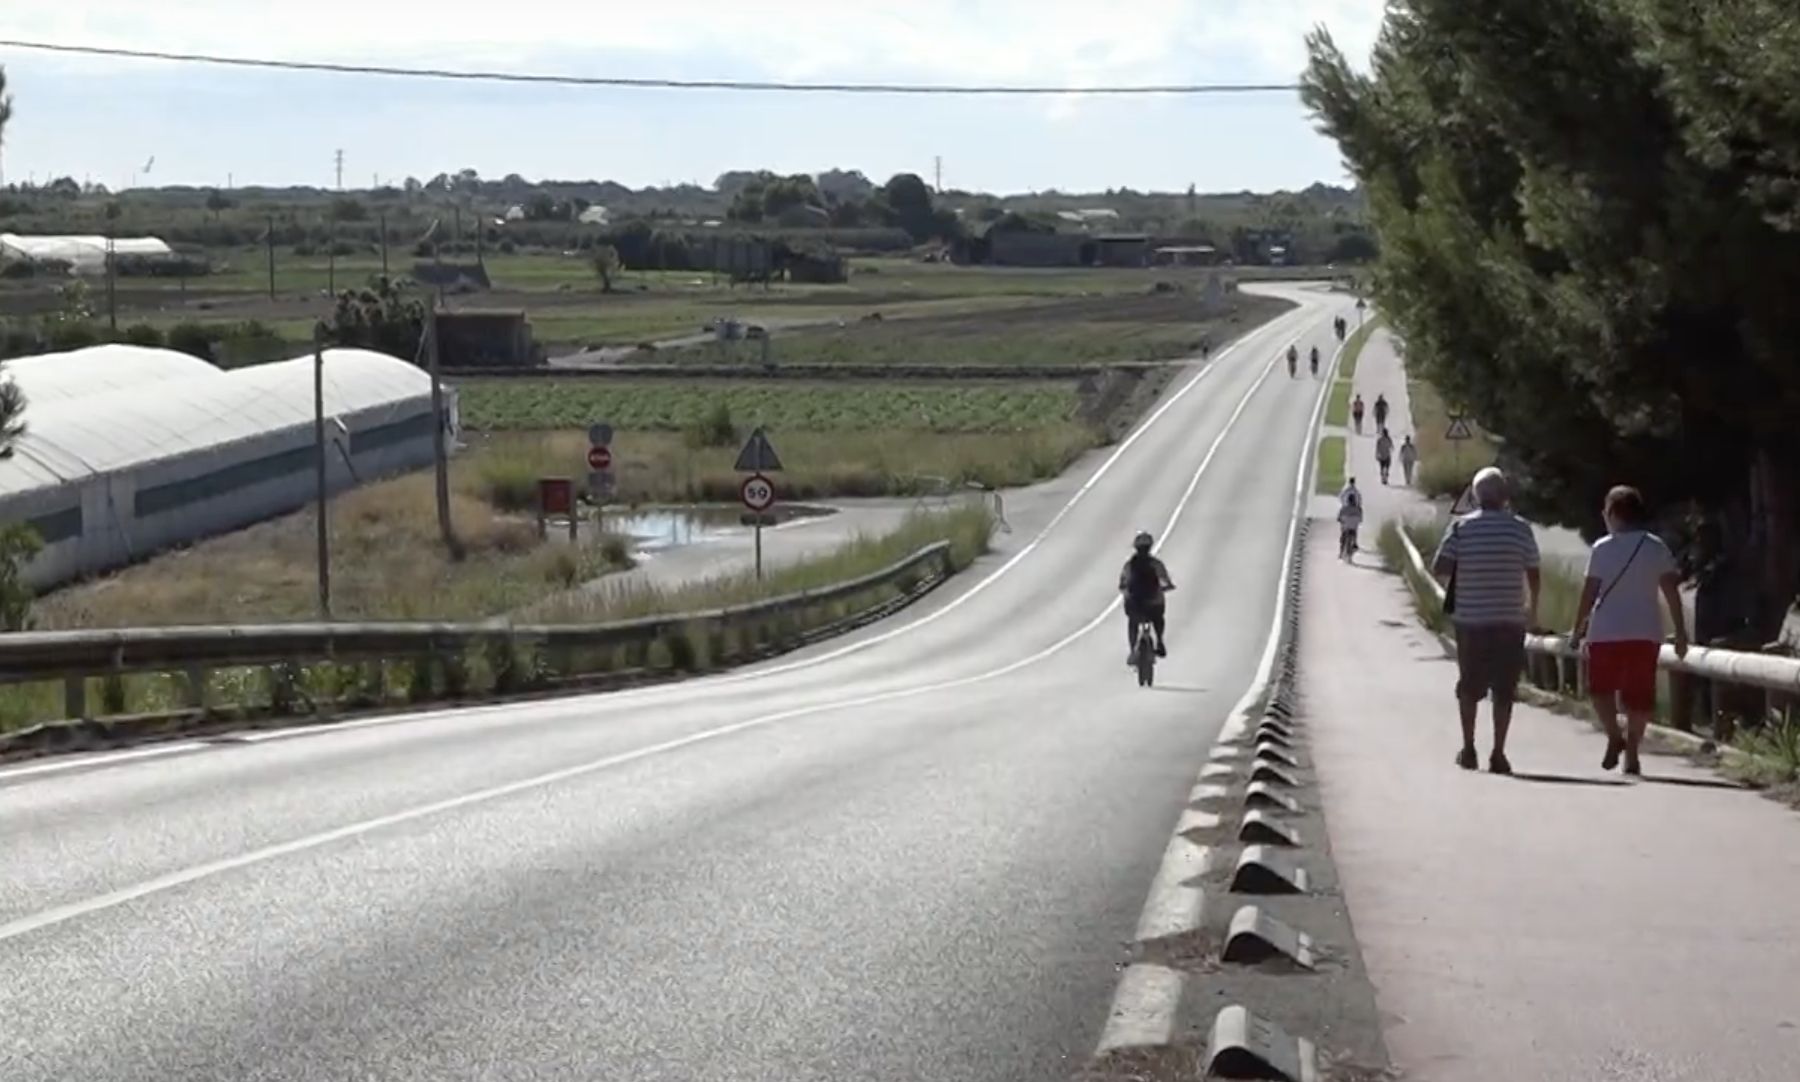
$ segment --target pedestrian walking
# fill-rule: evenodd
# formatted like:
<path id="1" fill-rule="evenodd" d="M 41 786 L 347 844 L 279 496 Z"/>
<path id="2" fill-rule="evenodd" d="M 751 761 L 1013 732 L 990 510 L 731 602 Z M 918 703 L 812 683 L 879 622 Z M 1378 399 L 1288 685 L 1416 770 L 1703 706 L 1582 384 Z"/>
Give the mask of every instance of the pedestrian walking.
<path id="1" fill-rule="evenodd" d="M 1499 469 L 1489 466 L 1475 474 L 1471 487 L 1479 509 L 1452 522 L 1432 562 L 1432 572 L 1446 584 L 1445 610 L 1454 622 L 1459 676 L 1456 689 L 1462 733 L 1462 747 L 1456 757 L 1457 765 L 1470 771 L 1478 767 L 1475 732 L 1479 703 L 1491 695 L 1494 734 L 1488 769 L 1495 774 L 1511 774 L 1505 747 L 1518 685 L 1525 664 L 1525 631 L 1537 622 L 1540 590 L 1539 550 L 1529 524 L 1509 511 L 1508 480 Z"/>
<path id="2" fill-rule="evenodd" d="M 1362 497 L 1357 487 L 1355 478 L 1351 477 L 1339 496 L 1340 508 L 1337 516 L 1340 527 L 1340 558 L 1347 561 L 1351 560 L 1359 545 L 1357 536 L 1363 519 Z"/>
<path id="3" fill-rule="evenodd" d="M 1418 458 L 1418 449 L 1409 433 L 1404 439 L 1399 449 L 1399 456 L 1402 467 L 1406 485 L 1412 485 Z"/>
<path id="4" fill-rule="evenodd" d="M 1358 394 L 1354 399 L 1351 410 L 1355 431 L 1359 436 L 1362 432 L 1364 414 L 1364 405 L 1362 397 Z"/>
<path id="5" fill-rule="evenodd" d="M 1384 395 L 1378 394 L 1373 409 L 1373 415 L 1377 429 L 1385 429 L 1389 411 L 1389 405 Z"/>
<path id="6" fill-rule="evenodd" d="M 1688 649 L 1687 623 L 1679 589 L 1679 569 L 1667 545 L 1649 529 L 1649 514 L 1639 490 L 1628 486 L 1614 486 L 1605 497 L 1603 516 L 1610 535 L 1594 543 L 1570 641 L 1586 650 L 1590 699 L 1608 739 L 1601 768 L 1612 770 L 1623 755 L 1626 774 L 1640 775 L 1639 747 L 1656 705 L 1658 660 L 1664 637 L 1663 615 L 1658 606 L 1658 595 L 1666 602 L 1674 630 L 1674 651 L 1684 658 Z M 1621 706 L 1627 719 L 1622 731 L 1618 717 Z"/>
<path id="7" fill-rule="evenodd" d="M 1381 481 L 1384 486 L 1389 483 L 1394 448 L 1394 444 L 1390 433 L 1384 428 L 1379 428 L 1379 433 L 1376 440 L 1375 451 Z"/>

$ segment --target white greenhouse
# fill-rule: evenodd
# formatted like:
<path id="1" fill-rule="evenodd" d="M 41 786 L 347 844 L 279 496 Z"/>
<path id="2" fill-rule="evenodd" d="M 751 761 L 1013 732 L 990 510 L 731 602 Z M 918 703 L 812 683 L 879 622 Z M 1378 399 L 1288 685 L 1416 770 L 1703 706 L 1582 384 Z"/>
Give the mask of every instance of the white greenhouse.
<path id="1" fill-rule="evenodd" d="M 27 236 L 0 232 L 0 263 L 12 261 L 37 263 L 54 261 L 68 264 L 76 273 L 97 274 L 105 272 L 109 240 L 102 236 Z M 119 256 L 169 256 L 174 253 L 165 241 L 152 237 L 120 237 L 110 241 L 112 251 Z"/>
<path id="2" fill-rule="evenodd" d="M 32 587 L 41 588 L 112 569 L 157 552 L 304 507 L 316 494 L 313 368 L 312 356 L 227 372 L 180 352 L 125 345 L 108 345 L 14 360 L 0 369 L 26 393 L 26 433 L 0 463 L 0 522 L 31 522 L 45 546 L 25 572 Z M 434 438 L 453 439 L 457 426 L 454 393 L 446 387 L 444 424 L 432 418 L 429 375 L 407 362 L 361 349 L 326 350 L 324 363 L 328 485 L 331 492 L 432 463 Z"/>

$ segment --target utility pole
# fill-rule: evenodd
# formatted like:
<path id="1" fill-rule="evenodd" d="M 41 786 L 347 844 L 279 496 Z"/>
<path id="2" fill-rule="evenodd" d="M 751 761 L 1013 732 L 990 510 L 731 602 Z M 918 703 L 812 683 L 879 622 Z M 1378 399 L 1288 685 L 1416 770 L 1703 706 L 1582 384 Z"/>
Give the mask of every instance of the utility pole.
<path id="1" fill-rule="evenodd" d="M 335 153 L 336 189 L 342 191 L 344 152 L 339 148 Z"/>
<path id="2" fill-rule="evenodd" d="M 942 156 L 934 156 L 934 193 L 941 195 L 943 190 L 942 183 Z"/>
<path id="3" fill-rule="evenodd" d="M 267 215 L 267 230 L 266 234 L 268 279 L 268 295 L 271 300 L 275 299 L 275 252 L 274 215 Z"/>
<path id="4" fill-rule="evenodd" d="M 379 217 L 380 240 L 382 263 L 382 274 L 385 279 L 389 276 L 389 260 L 388 237 L 385 211 Z"/>
<path id="5" fill-rule="evenodd" d="M 455 535 L 451 515 L 447 466 L 447 445 L 448 427 L 445 419 L 440 371 L 440 357 L 438 327 L 438 304 L 433 302 L 425 331 L 425 340 L 431 384 L 432 411 L 435 420 L 434 459 L 436 502 L 441 535 L 447 550 L 453 559 L 461 559 L 462 551 Z"/>
<path id="6" fill-rule="evenodd" d="M 326 334 L 324 323 L 315 324 L 314 338 L 315 352 L 314 381 L 315 415 L 315 460 L 317 492 L 316 528 L 317 566 L 320 618 L 325 621 L 331 621 L 331 607 L 327 505 L 328 494 L 324 402 L 324 343 Z"/>

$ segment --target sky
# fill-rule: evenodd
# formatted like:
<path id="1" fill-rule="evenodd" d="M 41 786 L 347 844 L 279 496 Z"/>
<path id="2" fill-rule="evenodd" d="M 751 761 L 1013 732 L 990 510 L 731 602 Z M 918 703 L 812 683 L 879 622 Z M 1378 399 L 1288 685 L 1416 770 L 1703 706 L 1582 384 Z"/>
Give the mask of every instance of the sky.
<path id="1" fill-rule="evenodd" d="M 522 86 L 252 70 L 44 54 L 0 46 L 13 112 L 0 153 L 5 181 L 68 175 L 104 184 L 333 185 L 335 152 L 343 150 L 345 187 L 473 168 L 483 176 L 615 180 L 634 187 L 690 181 L 708 185 L 724 170 L 769 168 L 785 174 L 854 167 L 879 180 L 903 170 L 931 178 L 940 157 L 944 187 L 1001 192 L 1135 190 L 1265 191 L 1347 181 L 1340 157 L 1291 92 L 1210 96 L 993 98 L 786 94 Z M 0 38 L 291 59 L 586 75 L 815 81 L 1040 84 L 1062 87 L 1181 82 L 1294 82 L 1305 63 L 1304 34 L 1320 24 L 1360 63 L 1378 32 L 1384 0 L 654 0 L 508 0 L 504 3 L 457 0 L 3 0 Z"/>

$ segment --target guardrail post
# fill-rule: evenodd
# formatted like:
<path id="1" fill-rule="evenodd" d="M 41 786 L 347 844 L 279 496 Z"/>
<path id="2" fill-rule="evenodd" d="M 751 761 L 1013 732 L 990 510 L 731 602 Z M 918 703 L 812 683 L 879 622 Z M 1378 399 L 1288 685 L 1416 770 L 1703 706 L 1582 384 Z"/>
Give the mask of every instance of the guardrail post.
<path id="1" fill-rule="evenodd" d="M 1693 700 L 1698 680 L 1686 673 L 1672 670 L 1669 674 L 1670 700 L 1670 723 L 1676 729 L 1683 732 L 1693 732 Z"/>
<path id="2" fill-rule="evenodd" d="M 64 714 L 71 720 L 87 720 L 88 716 L 86 700 L 86 677 L 78 675 L 64 677 Z"/>
<path id="3" fill-rule="evenodd" d="M 185 668 L 185 698 L 187 706 L 205 713 L 210 709 L 209 695 L 210 673 L 203 665 L 193 664 Z"/>

